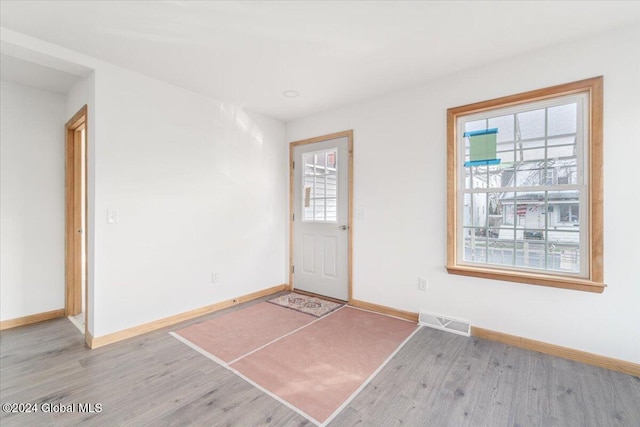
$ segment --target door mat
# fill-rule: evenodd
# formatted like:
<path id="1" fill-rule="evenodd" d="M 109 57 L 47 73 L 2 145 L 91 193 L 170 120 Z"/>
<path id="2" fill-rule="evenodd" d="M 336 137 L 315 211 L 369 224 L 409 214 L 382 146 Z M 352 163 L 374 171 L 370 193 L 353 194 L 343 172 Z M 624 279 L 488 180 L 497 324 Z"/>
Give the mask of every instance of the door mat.
<path id="1" fill-rule="evenodd" d="M 321 317 L 335 310 L 344 305 L 344 304 L 334 302 L 310 296 L 294 293 L 290 293 L 268 301 L 268 302 L 297 311 L 317 317 Z"/>

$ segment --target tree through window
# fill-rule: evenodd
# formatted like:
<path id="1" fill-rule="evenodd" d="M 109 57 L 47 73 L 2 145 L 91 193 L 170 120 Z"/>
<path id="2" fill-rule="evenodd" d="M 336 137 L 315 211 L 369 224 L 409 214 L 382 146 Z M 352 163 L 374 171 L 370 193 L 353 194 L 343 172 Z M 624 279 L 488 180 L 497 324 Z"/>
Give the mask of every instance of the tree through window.
<path id="1" fill-rule="evenodd" d="M 448 269 L 451 273 L 600 292 L 603 288 L 602 255 L 602 77 L 451 109 L 448 113 L 448 189 Z"/>

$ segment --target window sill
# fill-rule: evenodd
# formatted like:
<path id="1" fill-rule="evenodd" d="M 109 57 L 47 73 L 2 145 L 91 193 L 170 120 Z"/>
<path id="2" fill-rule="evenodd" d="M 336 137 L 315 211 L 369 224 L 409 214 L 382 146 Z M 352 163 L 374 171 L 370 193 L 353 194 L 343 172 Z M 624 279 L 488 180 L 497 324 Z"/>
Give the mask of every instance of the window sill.
<path id="1" fill-rule="evenodd" d="M 514 271 L 504 271 L 492 269 L 464 266 L 447 266 L 448 273 L 452 274 L 489 279 L 508 281 L 543 286 L 568 289 L 596 293 L 602 293 L 607 285 L 603 283 L 596 282 L 586 279 L 554 276 L 541 274 L 529 273 L 525 273 Z"/>

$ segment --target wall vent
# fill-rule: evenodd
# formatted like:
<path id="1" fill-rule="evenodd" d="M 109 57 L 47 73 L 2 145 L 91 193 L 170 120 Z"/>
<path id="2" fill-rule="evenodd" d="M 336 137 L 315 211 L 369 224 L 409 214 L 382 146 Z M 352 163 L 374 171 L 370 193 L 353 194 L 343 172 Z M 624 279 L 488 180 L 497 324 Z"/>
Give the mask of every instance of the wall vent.
<path id="1" fill-rule="evenodd" d="M 453 333 L 465 336 L 470 336 L 470 330 L 471 326 L 469 322 L 450 318 L 435 314 L 428 313 L 421 311 L 419 315 L 419 324 L 428 327 Z"/>

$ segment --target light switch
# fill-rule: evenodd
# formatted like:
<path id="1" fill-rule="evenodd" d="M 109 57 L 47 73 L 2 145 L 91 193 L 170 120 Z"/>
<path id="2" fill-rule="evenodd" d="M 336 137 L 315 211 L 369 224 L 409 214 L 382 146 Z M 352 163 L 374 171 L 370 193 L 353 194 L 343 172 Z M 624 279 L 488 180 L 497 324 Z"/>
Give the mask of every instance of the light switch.
<path id="1" fill-rule="evenodd" d="M 118 214 L 117 210 L 108 210 L 108 214 L 107 221 L 109 224 L 114 224 L 118 223 Z"/>

